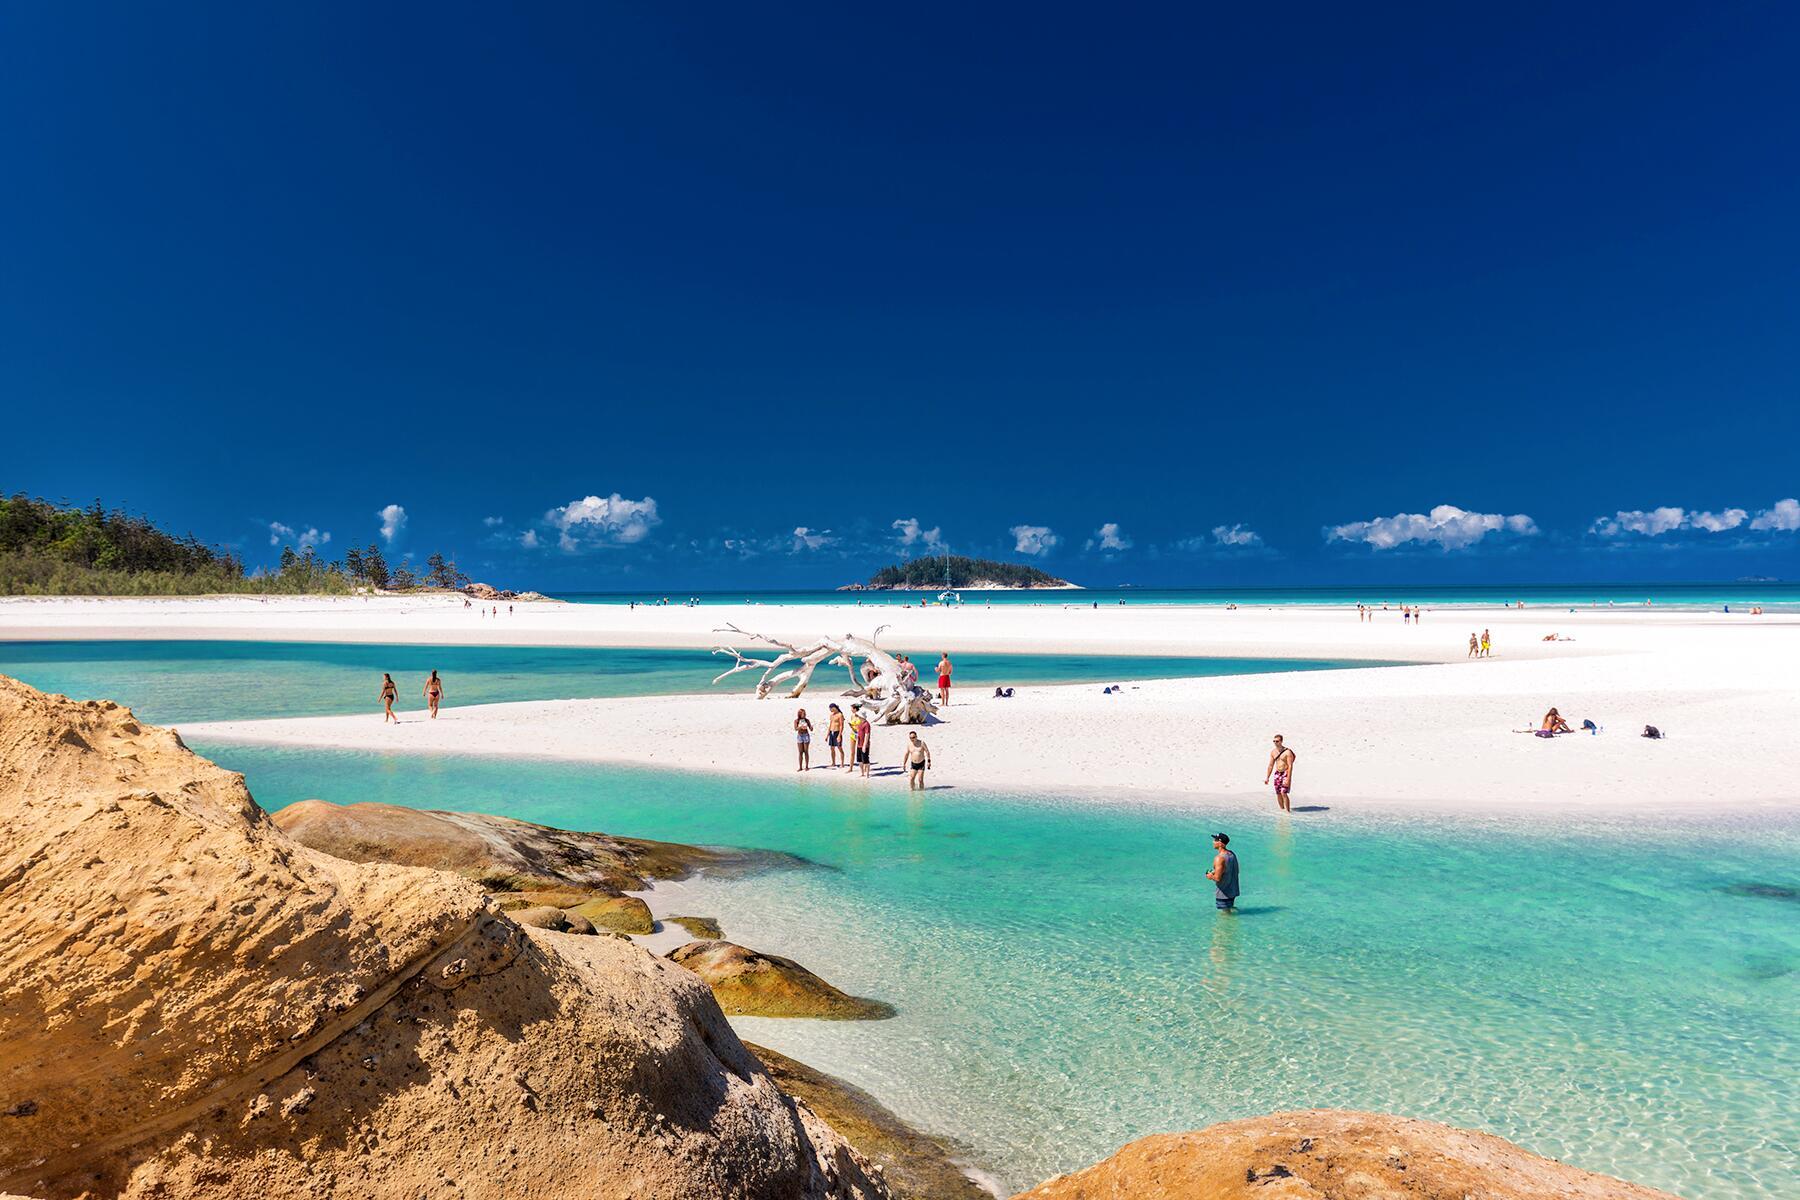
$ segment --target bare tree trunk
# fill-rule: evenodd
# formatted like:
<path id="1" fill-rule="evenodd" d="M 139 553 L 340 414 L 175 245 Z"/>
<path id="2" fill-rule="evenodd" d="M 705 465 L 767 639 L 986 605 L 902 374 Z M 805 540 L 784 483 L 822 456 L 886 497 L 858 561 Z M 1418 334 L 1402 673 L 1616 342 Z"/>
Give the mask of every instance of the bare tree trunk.
<path id="1" fill-rule="evenodd" d="M 763 672 L 755 690 L 758 698 L 767 698 L 778 684 L 794 681 L 786 696 L 791 699 L 802 696 L 819 665 L 845 666 L 850 679 L 851 706 L 873 722 L 884 724 L 924 724 L 938 707 L 930 693 L 918 685 L 916 671 L 906 680 L 899 662 L 875 643 L 885 626 L 879 627 L 866 639 L 849 633 L 840 638 L 826 637 L 802 646 L 729 625 L 714 632 L 729 633 L 774 647 L 780 652 L 767 659 L 748 658 L 735 647 L 716 647 L 713 653 L 732 656 L 735 664 L 713 680 L 715 684 L 738 672 L 760 668 Z"/>

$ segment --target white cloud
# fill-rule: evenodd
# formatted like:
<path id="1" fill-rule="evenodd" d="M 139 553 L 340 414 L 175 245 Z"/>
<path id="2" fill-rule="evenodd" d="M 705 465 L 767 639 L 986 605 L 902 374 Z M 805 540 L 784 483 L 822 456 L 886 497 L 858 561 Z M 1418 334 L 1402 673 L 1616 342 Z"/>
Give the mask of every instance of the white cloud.
<path id="1" fill-rule="evenodd" d="M 1215 543 L 1224 546 L 1243 547 L 1260 546 L 1263 541 L 1260 535 L 1240 524 L 1227 525 L 1217 525 L 1212 530 L 1212 536 Z"/>
<path id="2" fill-rule="evenodd" d="M 332 535 L 328 532 L 322 532 L 314 526 L 300 531 L 279 521 L 268 523 L 271 547 L 286 542 L 294 543 L 302 552 L 310 547 L 320 546 L 330 542 Z"/>
<path id="3" fill-rule="evenodd" d="M 1097 549 L 1107 552 L 1115 552 L 1129 549 L 1133 544 L 1131 540 L 1123 534 L 1118 523 L 1109 522 L 1102 525 L 1086 543 L 1084 549 Z"/>
<path id="4" fill-rule="evenodd" d="M 558 546 L 566 553 L 596 546 L 630 545 L 641 541 L 661 522 L 655 499 L 647 496 L 640 500 L 626 499 L 616 492 L 607 497 L 591 495 L 545 513 L 545 521 L 559 532 Z"/>
<path id="5" fill-rule="evenodd" d="M 815 551 L 839 540 L 827 530 L 813 530 L 803 526 L 799 526 L 794 529 L 792 537 L 792 552 L 799 553 L 806 551 Z"/>
<path id="6" fill-rule="evenodd" d="M 1654 537 L 1681 530 L 1698 530 L 1710 533 L 1719 533 L 1740 527 L 1749 516 L 1745 509 L 1729 508 L 1718 512 L 1686 510 L 1675 506 L 1664 506 L 1649 510 L 1622 510 L 1609 517 L 1597 518 L 1589 530 L 1600 536 L 1610 538 L 1629 534 Z"/>
<path id="7" fill-rule="evenodd" d="M 1327 531 L 1327 541 L 1362 541 L 1378 550 L 1392 549 L 1407 543 L 1437 544 L 1446 550 L 1464 549 L 1477 543 L 1492 533 L 1503 532 L 1521 536 L 1531 536 L 1539 533 L 1535 522 L 1525 514 L 1507 515 L 1469 512 L 1452 505 L 1439 505 L 1426 514 L 1404 513 L 1334 526 Z"/>
<path id="8" fill-rule="evenodd" d="M 1800 530 L 1800 500 L 1789 498 L 1778 501 L 1769 509 L 1761 511 L 1750 523 L 1750 529 L 1757 530 L 1788 531 Z"/>
<path id="9" fill-rule="evenodd" d="M 1010 532 L 1015 537 L 1015 552 L 1032 556 L 1040 556 L 1046 554 L 1060 543 L 1060 539 L 1050 527 L 1031 525 L 1018 525 L 1011 527 Z"/>
<path id="10" fill-rule="evenodd" d="M 529 549 L 534 549 L 538 548 L 540 544 L 536 530 L 525 530 L 519 539 L 519 543 L 522 548 Z"/>
<path id="11" fill-rule="evenodd" d="M 381 521 L 380 536 L 391 545 L 405 526 L 408 518 L 406 511 L 400 504 L 388 504 L 376 514 Z"/>
<path id="12" fill-rule="evenodd" d="M 910 517 L 893 521 L 891 527 L 897 531 L 902 546 L 907 548 L 920 543 L 925 549 L 935 552 L 942 550 L 941 526 L 923 530 L 918 519 Z"/>
<path id="13" fill-rule="evenodd" d="M 1692 527 L 1715 533 L 1736 528 L 1745 522 L 1748 515 L 1745 509 L 1731 508 L 1718 513 L 1708 512 L 1694 512 L 1689 515 L 1689 523 Z"/>
<path id="14" fill-rule="evenodd" d="M 483 525 L 489 528 L 497 528 L 505 523 L 504 518 L 496 516 L 483 517 Z"/>

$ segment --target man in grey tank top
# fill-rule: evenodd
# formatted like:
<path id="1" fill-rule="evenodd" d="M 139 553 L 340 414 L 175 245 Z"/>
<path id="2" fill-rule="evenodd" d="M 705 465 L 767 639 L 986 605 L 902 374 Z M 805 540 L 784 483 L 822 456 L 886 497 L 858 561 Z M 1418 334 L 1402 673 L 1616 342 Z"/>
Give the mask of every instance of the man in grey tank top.
<path id="1" fill-rule="evenodd" d="M 1215 900 L 1217 910 L 1225 912 L 1233 912 L 1236 898 L 1239 894 L 1239 877 L 1238 862 L 1234 853 L 1228 848 L 1229 838 L 1224 832 L 1213 834 L 1213 843 L 1216 853 L 1212 868 L 1206 874 L 1206 878 L 1215 882 L 1216 893 Z"/>

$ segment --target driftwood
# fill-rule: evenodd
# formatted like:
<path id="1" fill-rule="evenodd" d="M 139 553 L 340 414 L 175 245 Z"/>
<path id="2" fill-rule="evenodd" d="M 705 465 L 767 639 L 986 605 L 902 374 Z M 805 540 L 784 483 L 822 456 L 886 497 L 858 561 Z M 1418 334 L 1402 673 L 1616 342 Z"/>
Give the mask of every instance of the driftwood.
<path id="1" fill-rule="evenodd" d="M 918 685 L 916 670 L 905 674 L 900 663 L 875 643 L 886 626 L 879 627 L 866 639 L 849 633 L 840 638 L 826 637 L 805 645 L 797 645 L 729 625 L 713 632 L 729 633 L 774 647 L 780 652 L 767 659 L 749 658 L 734 647 L 720 646 L 713 653 L 732 656 L 735 664 L 711 681 L 716 684 L 734 674 L 759 668 L 763 671 L 756 688 L 757 698 L 767 698 L 778 685 L 793 681 L 786 698 L 800 698 L 820 665 L 845 667 L 849 676 L 851 707 L 870 720 L 882 724 L 923 724 L 938 708 L 930 692 Z"/>

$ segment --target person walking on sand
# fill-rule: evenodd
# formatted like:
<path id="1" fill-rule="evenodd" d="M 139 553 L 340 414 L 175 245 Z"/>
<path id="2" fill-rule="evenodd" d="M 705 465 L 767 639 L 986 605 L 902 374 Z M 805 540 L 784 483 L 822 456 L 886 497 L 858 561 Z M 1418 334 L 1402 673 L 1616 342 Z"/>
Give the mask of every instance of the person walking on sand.
<path id="1" fill-rule="evenodd" d="M 857 712 L 852 719 L 852 727 L 854 738 L 854 763 L 859 767 L 863 778 L 870 778 L 872 739 L 872 723 L 867 717 Z"/>
<path id="2" fill-rule="evenodd" d="M 1478 634 L 1471 632 L 1469 639 L 1468 657 L 1474 658 L 1480 656 L 1480 644 Z"/>
<path id="3" fill-rule="evenodd" d="M 1212 837 L 1215 856 L 1212 867 L 1204 876 L 1215 883 L 1215 908 L 1220 912 L 1233 913 L 1236 900 L 1240 894 L 1238 862 L 1234 852 L 1229 849 L 1229 836 L 1222 832 L 1216 832 Z"/>
<path id="4" fill-rule="evenodd" d="M 810 749 L 812 725 L 804 709 L 800 709 L 794 721 L 794 728 L 798 762 L 797 771 L 804 772 L 810 768 Z"/>
<path id="5" fill-rule="evenodd" d="M 398 724 L 398 719 L 393 710 L 393 705 L 397 698 L 397 687 L 390 674 L 384 672 L 383 681 L 380 696 L 384 706 L 384 725 L 390 720 Z"/>
<path id="6" fill-rule="evenodd" d="M 1280 811 L 1291 811 L 1290 793 L 1295 755 L 1293 750 L 1284 746 L 1282 734 L 1273 736 L 1273 744 L 1265 776 L 1265 785 L 1272 783 Z"/>
<path id="7" fill-rule="evenodd" d="M 843 744 L 845 718 L 840 706 L 831 702 L 829 709 L 827 740 L 831 768 L 847 766 Z"/>
<path id="8" fill-rule="evenodd" d="M 904 759 L 909 778 L 909 790 L 925 790 L 925 771 L 931 766 L 931 755 L 928 745 L 920 739 L 917 730 L 909 731 L 909 741 L 905 750 Z"/>
<path id="9" fill-rule="evenodd" d="M 1487 629 L 1483 629 L 1480 639 L 1480 648 L 1481 652 L 1479 657 L 1486 658 L 1491 657 L 1491 638 L 1490 633 Z"/>
<path id="10" fill-rule="evenodd" d="M 940 660 L 937 666 L 937 688 L 941 705 L 948 707 L 953 667 L 946 651 L 941 653 Z"/>
<path id="11" fill-rule="evenodd" d="M 437 671 L 433 669 L 424 687 L 424 696 L 427 700 L 430 718 L 435 719 L 437 715 L 443 691 L 442 684 Z"/>

